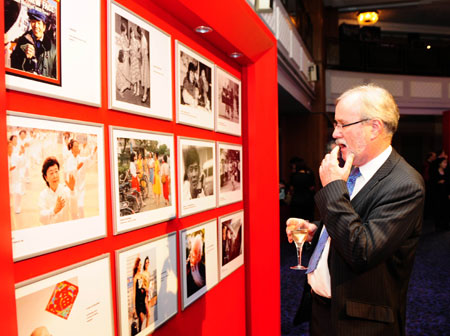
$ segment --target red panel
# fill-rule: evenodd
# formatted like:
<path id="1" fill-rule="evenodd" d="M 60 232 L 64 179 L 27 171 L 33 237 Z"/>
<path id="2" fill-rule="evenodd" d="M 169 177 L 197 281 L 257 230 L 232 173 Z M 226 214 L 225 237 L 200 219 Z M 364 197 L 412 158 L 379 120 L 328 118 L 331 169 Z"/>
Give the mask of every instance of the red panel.
<path id="1" fill-rule="evenodd" d="M 243 80 L 246 91 L 243 106 L 249 114 L 244 123 L 244 161 L 247 165 L 244 178 L 247 182 L 244 188 L 244 193 L 246 233 L 245 237 L 246 251 L 245 259 L 246 265 L 247 319 L 247 335 L 280 335 L 280 322 L 279 236 L 278 165 L 278 105 L 277 82 L 277 49 L 273 48 L 263 56 L 253 65 L 246 68 L 243 73 Z M 262 322 L 264 316 L 270 317 Z"/>
<path id="2" fill-rule="evenodd" d="M 107 25 L 107 1 L 102 1 L 101 33 L 102 41 L 102 107 L 98 108 L 14 91 L 5 91 L 3 79 L 0 85 L 2 112 L 6 109 L 48 116 L 99 123 L 104 125 L 107 222 L 107 238 L 26 260 L 13 264 L 11 256 L 11 234 L 9 222 L 1 226 L 0 241 L 2 275 L 1 279 L 3 311 L 2 318 L 2 330 L 5 335 L 16 335 L 14 292 L 14 284 L 105 253 L 111 253 L 113 300 L 116 300 L 115 266 L 114 251 L 139 242 L 200 223 L 241 209 L 245 210 L 245 265 L 234 272 L 182 312 L 179 302 L 179 313 L 156 331 L 154 335 L 280 335 L 279 293 L 278 164 L 277 108 L 276 41 L 270 32 L 244 0 L 220 1 L 159 0 L 153 1 L 123 1 L 125 6 L 172 36 L 172 68 L 174 70 L 175 40 L 179 40 L 237 77 L 242 78 L 243 134 L 241 138 L 178 124 L 174 121 L 165 121 L 116 111 L 108 110 Z M 177 135 L 240 144 L 244 146 L 244 201 L 183 218 L 173 220 L 119 235 L 113 236 L 110 168 L 109 125 L 171 133 Z M 215 32 L 203 37 L 193 32 L 192 27 L 200 23 L 211 25 Z M 3 194 L 0 198 L 0 207 L 4 213 L 9 213 L 9 196 L 3 187 Z M 3 172 L 0 183 L 8 185 L 6 160 L 2 160 L 0 168 Z M 245 56 L 237 61 L 231 60 L 226 54 L 236 50 L 242 52 Z M 0 133 L 6 139 L 5 116 L 3 112 Z M 6 140 L 0 142 L 0 155 L 6 158 Z M 4 75 L 4 60 L 0 57 L 0 71 Z M 175 95 L 173 90 L 173 117 L 175 121 Z M 117 327 L 117 310 L 115 305 L 114 312 Z M 270 317 L 261 324 L 261 317 Z M 173 70 L 173 83 L 175 83 L 175 71 Z"/>
<path id="3" fill-rule="evenodd" d="M 1 113 L 0 122 L 0 158 L 0 183 L 2 191 L 0 197 L 0 208 L 2 211 L 2 221 L 0 227 L 0 267 L 1 271 L 0 282 L 0 301 L 3 307 L 0 319 L 2 327 L 2 333 L 6 335 L 13 335 L 17 334 L 16 317 L 13 268 L 12 255 L 10 213 L 9 184 L 8 175 L 7 144 L 6 122 L 5 103 L 5 77 L 3 75 L 0 81 L 0 109 Z M 5 66 L 4 53 L 0 53 L 0 75 L 5 73 Z M 0 13 L 4 14 L 4 2 L 0 1 Z M 0 20 L 0 31 L 4 32 L 4 20 Z M 4 45 L 4 34 L 1 34 L 0 43 Z"/>

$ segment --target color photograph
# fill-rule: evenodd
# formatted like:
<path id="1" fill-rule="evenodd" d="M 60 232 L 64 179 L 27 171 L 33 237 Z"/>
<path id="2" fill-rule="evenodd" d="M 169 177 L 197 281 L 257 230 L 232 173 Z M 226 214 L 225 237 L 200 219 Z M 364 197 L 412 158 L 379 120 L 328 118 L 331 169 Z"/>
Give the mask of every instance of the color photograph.
<path id="1" fill-rule="evenodd" d="M 229 215 L 223 216 L 219 218 L 219 226 L 218 230 L 219 236 L 219 243 L 220 277 L 221 280 L 230 274 L 242 265 L 244 260 L 244 232 L 243 219 L 244 221 L 243 211 L 239 211 Z"/>
<path id="2" fill-rule="evenodd" d="M 216 67 L 216 113 L 216 131 L 233 135 L 240 136 L 241 134 L 241 81 L 216 65 Z"/>
<path id="3" fill-rule="evenodd" d="M 57 85 L 61 84 L 61 76 L 60 67 L 61 63 L 60 56 L 60 11 L 61 2 L 56 0 L 38 1 L 4 0 L 5 20 L 5 68 L 7 73 L 28 78 L 33 80 L 42 81 Z"/>
<path id="4" fill-rule="evenodd" d="M 215 142 L 184 138 L 179 138 L 179 160 L 179 181 L 180 217 L 186 216 L 212 208 L 216 207 L 216 192 Z"/>
<path id="5" fill-rule="evenodd" d="M 217 222 L 215 219 L 210 221 L 196 225 L 187 229 L 180 231 L 180 260 L 182 260 L 181 267 L 183 295 L 182 293 L 183 302 L 182 307 L 184 309 L 193 302 L 198 299 L 218 283 L 217 244 Z"/>
<path id="6" fill-rule="evenodd" d="M 171 53 L 170 36 L 160 30 L 122 6 L 111 1 L 110 8 L 110 30 L 109 35 L 110 43 L 109 47 L 110 67 L 110 108 L 132 113 L 172 120 L 172 98 L 170 93 L 172 89 L 171 78 Z"/>
<path id="7" fill-rule="evenodd" d="M 16 301 L 18 336 L 39 336 L 62 335 L 72 336 L 87 335 L 114 335 L 112 308 L 110 270 L 109 257 L 102 256 L 64 269 L 17 285 L 16 290 Z"/>
<path id="8" fill-rule="evenodd" d="M 176 64 L 176 74 L 177 82 L 176 86 L 177 104 L 177 122 L 197 127 L 209 129 L 214 129 L 214 64 L 185 46 L 179 42 L 176 42 L 177 53 Z"/>
<path id="9" fill-rule="evenodd" d="M 4 6 L 5 28 L 4 32 L 5 42 L 4 50 L 5 58 L 5 84 L 8 89 L 94 106 L 101 106 L 101 64 L 100 48 L 101 44 L 100 33 L 100 0 L 4 0 Z"/>
<path id="10" fill-rule="evenodd" d="M 18 258 L 40 254 L 106 235 L 103 147 L 103 127 L 34 118 L 30 115 L 19 115 L 8 115 L 7 122 L 8 155 L 11 213 L 14 258 Z"/>
<path id="11" fill-rule="evenodd" d="M 152 332 L 160 325 L 177 312 L 177 287 L 176 264 L 176 233 L 172 233 L 166 236 L 160 237 L 117 251 L 118 269 L 118 280 L 120 328 L 120 334 L 128 336 L 147 335 Z"/>
<path id="12" fill-rule="evenodd" d="M 219 167 L 218 186 L 219 193 L 218 191 L 219 206 L 242 201 L 243 197 L 243 193 L 242 180 L 243 176 L 242 165 L 242 145 L 237 145 L 222 143 L 218 143 L 217 157 L 218 161 L 217 166 Z"/>
<path id="13" fill-rule="evenodd" d="M 114 202 L 116 233 L 119 233 L 167 220 L 175 217 L 175 175 L 174 152 L 174 139 L 172 135 L 160 133 L 154 133 L 136 130 L 112 128 L 112 145 L 113 151 L 112 168 L 115 185 Z"/>

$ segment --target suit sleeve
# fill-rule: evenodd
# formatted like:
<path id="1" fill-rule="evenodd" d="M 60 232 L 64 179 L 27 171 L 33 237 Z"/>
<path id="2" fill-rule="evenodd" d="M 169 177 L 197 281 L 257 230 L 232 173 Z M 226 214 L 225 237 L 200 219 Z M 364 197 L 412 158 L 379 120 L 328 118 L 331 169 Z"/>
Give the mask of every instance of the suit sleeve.
<path id="1" fill-rule="evenodd" d="M 365 199 L 362 204 L 357 204 L 357 212 L 350 201 L 345 181 L 340 180 L 330 183 L 316 194 L 316 200 L 323 221 L 332 240 L 331 244 L 349 265 L 353 269 L 358 272 L 362 272 L 376 265 L 392 255 L 401 245 L 406 240 L 415 232 L 420 232 L 422 217 L 424 194 L 423 183 L 416 178 L 406 175 L 396 174 L 378 182 Z"/>

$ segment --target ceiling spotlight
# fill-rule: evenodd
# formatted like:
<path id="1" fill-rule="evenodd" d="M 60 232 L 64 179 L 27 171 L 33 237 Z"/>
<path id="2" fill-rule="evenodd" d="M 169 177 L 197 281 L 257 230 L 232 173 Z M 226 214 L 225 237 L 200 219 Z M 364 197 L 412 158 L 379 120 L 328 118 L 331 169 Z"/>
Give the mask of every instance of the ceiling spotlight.
<path id="1" fill-rule="evenodd" d="M 201 34 L 205 34 L 211 32 L 213 29 L 211 27 L 207 26 L 199 25 L 201 26 L 197 26 L 195 29 L 196 32 Z"/>
<path id="2" fill-rule="evenodd" d="M 237 52 L 233 52 L 229 54 L 229 57 L 237 59 L 235 58 L 239 58 L 242 57 L 242 53 Z"/>
<path id="3" fill-rule="evenodd" d="M 431 45 L 427 45 L 426 48 L 426 49 L 430 50 L 431 49 Z"/>
<path id="4" fill-rule="evenodd" d="M 358 20 L 359 24 L 364 25 L 368 25 L 375 24 L 378 20 L 379 16 L 377 11 L 369 11 L 367 12 L 359 12 L 358 15 Z"/>

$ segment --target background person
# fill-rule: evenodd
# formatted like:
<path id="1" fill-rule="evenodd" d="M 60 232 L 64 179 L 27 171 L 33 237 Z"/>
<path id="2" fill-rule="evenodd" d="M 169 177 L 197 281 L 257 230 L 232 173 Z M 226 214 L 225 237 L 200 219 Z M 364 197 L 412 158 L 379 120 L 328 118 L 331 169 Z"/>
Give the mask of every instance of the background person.
<path id="1" fill-rule="evenodd" d="M 187 286 L 187 296 L 189 297 L 196 292 L 201 288 L 205 286 L 206 272 L 205 266 L 202 261 L 203 253 L 203 240 L 201 235 L 198 234 L 191 238 L 191 247 L 190 252 L 188 258 L 186 262 Z"/>
<path id="2" fill-rule="evenodd" d="M 17 69 L 36 74 L 48 77 L 56 78 L 57 67 L 56 64 L 56 59 L 57 55 L 56 48 L 51 36 L 45 34 L 47 28 L 46 23 L 47 18 L 45 14 L 33 8 L 28 10 L 28 14 L 30 26 L 30 29 L 17 39 L 17 44 L 11 55 L 11 67 Z"/>
<path id="3" fill-rule="evenodd" d="M 139 322 L 138 325 L 138 331 L 141 331 L 143 322 L 147 315 L 146 305 L 145 303 L 146 295 L 146 291 L 144 286 L 144 282 L 141 271 L 142 265 L 141 260 L 139 257 L 135 260 L 135 264 L 133 270 L 133 294 L 132 298 L 133 308 L 133 314 L 137 317 Z"/>
<path id="4" fill-rule="evenodd" d="M 197 199 L 195 198 L 205 197 L 204 191 L 202 185 L 200 178 L 200 162 L 199 155 L 196 148 L 194 146 L 190 146 L 183 152 L 184 160 L 184 166 L 185 170 L 184 174 L 183 191 L 183 199 L 186 200 Z"/>
<path id="5" fill-rule="evenodd" d="M 58 161 L 55 157 L 48 157 L 44 162 L 42 168 L 42 176 L 48 187 L 42 191 L 39 196 L 40 222 L 43 224 L 49 224 L 62 222 L 77 218 L 77 197 L 75 187 L 76 182 L 73 174 L 70 174 L 69 179 L 65 181 L 65 184 L 60 184 L 60 178 L 59 173 L 60 165 Z"/>
<path id="6" fill-rule="evenodd" d="M 296 322 L 310 320 L 310 335 L 405 335 L 406 305 L 406 295 L 416 249 L 421 231 L 425 189 L 423 179 L 391 146 L 392 137 L 397 128 L 399 116 L 398 108 L 391 94 L 384 89 L 373 85 L 364 85 L 344 92 L 337 100 L 333 137 L 339 146 L 324 158 L 318 171 L 323 187 L 315 196 L 316 203 L 320 211 L 321 222 L 310 223 L 302 219 L 292 218 L 287 221 L 287 233 L 290 240 L 293 227 L 305 227 L 310 232 L 306 241 L 311 241 L 315 248 L 307 271 L 308 275 Z M 338 163 L 339 150 L 346 162 L 342 169 Z M 349 178 L 352 165 L 356 168 Z"/>
<path id="7" fill-rule="evenodd" d="M 188 65 L 188 70 L 185 77 L 183 81 L 182 92 L 181 92 L 183 103 L 189 105 L 194 106 L 198 106 L 198 100 L 199 90 L 198 85 L 195 79 L 195 72 L 197 71 L 197 67 L 191 61 Z"/>

